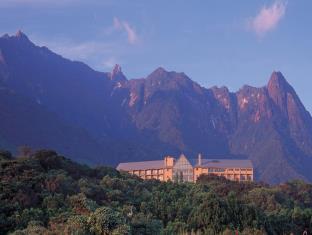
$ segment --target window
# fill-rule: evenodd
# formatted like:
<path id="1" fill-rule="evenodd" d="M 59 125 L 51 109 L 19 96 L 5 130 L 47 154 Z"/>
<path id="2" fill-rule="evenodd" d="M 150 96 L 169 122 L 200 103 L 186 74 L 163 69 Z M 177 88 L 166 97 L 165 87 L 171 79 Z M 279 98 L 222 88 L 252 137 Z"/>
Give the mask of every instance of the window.
<path id="1" fill-rule="evenodd" d="M 225 172 L 225 169 L 223 168 L 208 168 L 208 172 Z"/>
<path id="2" fill-rule="evenodd" d="M 191 164 L 189 162 L 184 155 L 181 155 L 179 159 L 178 159 L 173 167 L 173 175 L 174 181 L 179 182 L 193 182 L 193 168 Z"/>

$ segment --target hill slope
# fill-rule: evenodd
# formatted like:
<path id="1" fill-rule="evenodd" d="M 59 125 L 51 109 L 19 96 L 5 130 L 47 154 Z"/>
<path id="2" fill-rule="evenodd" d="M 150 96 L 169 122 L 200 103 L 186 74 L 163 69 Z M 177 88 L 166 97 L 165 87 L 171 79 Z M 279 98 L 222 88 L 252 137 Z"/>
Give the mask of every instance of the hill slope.
<path id="1" fill-rule="evenodd" d="M 136 177 L 121 173 L 111 168 L 106 167 L 92 168 L 78 164 L 68 159 L 59 156 L 53 151 L 42 150 L 27 158 L 13 159 L 8 152 L 0 152 L 0 234 L 11 232 L 15 234 L 86 234 L 90 235 L 111 234 L 179 234 L 193 231 L 199 234 L 233 234 L 235 229 L 242 234 L 300 234 L 305 230 L 312 232 L 311 224 L 312 210 L 312 186 L 299 181 L 290 182 L 277 186 L 271 187 L 261 184 L 232 182 L 221 178 L 207 177 L 201 177 L 197 183 L 182 183 L 162 182 L 154 180 L 143 180 Z"/>

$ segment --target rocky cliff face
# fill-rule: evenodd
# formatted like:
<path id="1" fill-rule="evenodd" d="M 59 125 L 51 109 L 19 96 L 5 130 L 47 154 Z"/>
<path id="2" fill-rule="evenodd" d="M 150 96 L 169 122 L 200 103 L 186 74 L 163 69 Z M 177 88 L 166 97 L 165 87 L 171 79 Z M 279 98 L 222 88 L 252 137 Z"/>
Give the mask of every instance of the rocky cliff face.
<path id="1" fill-rule="evenodd" d="M 145 79 L 131 80 L 123 87 L 129 90 L 127 109 L 139 129 L 152 131 L 160 140 L 176 147 L 180 150 L 189 153 L 203 152 L 207 155 L 224 155 L 224 154 L 247 157 L 252 159 L 257 169 L 257 175 L 259 179 L 272 182 L 280 182 L 287 178 L 310 178 L 308 171 L 305 167 L 311 163 L 311 116 L 305 109 L 295 92 L 280 72 L 273 72 L 267 86 L 260 88 L 245 86 L 236 93 L 231 93 L 226 87 L 206 89 L 193 82 L 184 74 L 172 72 L 168 72 L 163 69 L 158 69 Z"/>
<path id="2" fill-rule="evenodd" d="M 0 140 L 3 146 L 29 144 L 39 148 L 42 138 L 47 138 L 43 147 L 49 146 L 81 160 L 89 158 L 80 153 L 92 148 L 92 162 L 116 164 L 120 161 L 156 159 L 162 158 L 166 154 L 178 154 L 182 152 L 192 155 L 200 152 L 209 157 L 249 157 L 255 165 L 258 179 L 276 183 L 293 178 L 300 178 L 312 180 L 312 175 L 308 169 L 312 162 L 312 120 L 310 114 L 305 109 L 298 96 L 280 72 L 273 72 L 267 86 L 259 88 L 244 86 L 237 92 L 230 92 L 226 87 L 206 89 L 194 82 L 183 73 L 169 72 L 162 68 L 157 69 L 145 78 L 128 80 L 122 71 L 120 66 L 116 65 L 111 73 L 102 73 L 94 71 L 83 63 L 69 61 L 43 47 L 37 47 L 21 32 L 14 36 L 5 35 L 0 40 L 0 88 L 9 90 L 33 103 L 38 111 L 34 112 L 32 106 L 27 106 L 27 114 L 16 110 L 26 104 L 16 102 L 14 106 L 2 99 L 6 111 L 0 114 L 0 118 L 4 118 L 7 112 L 14 116 L 17 124 L 27 117 L 28 123 L 19 126 L 31 126 L 17 138 L 8 136 L 17 130 L 15 124 L 10 130 L 0 129 Z M 37 136 L 55 119 L 63 124 L 54 124 L 54 129 L 64 130 L 69 137 L 75 135 L 76 141 L 69 142 L 78 151 L 68 151 L 68 147 L 62 145 L 64 139 L 51 137 L 57 135 L 53 132 L 29 142 L 27 136 Z M 51 113 L 49 122 L 44 122 L 49 119 L 43 116 L 41 126 L 35 125 L 39 111 Z M 11 122 L 1 122 L 0 125 L 9 125 Z M 86 141 L 91 144 L 82 147 Z M 72 129 L 67 130 L 64 125 Z"/>

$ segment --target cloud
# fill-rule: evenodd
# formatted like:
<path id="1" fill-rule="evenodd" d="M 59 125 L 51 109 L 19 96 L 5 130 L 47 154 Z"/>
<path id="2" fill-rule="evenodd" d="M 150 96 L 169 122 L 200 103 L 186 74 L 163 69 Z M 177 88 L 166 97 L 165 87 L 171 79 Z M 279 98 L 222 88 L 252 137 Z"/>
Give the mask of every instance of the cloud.
<path id="1" fill-rule="evenodd" d="M 256 16 L 248 21 L 248 28 L 256 33 L 259 37 L 263 37 L 266 33 L 275 29 L 285 14 L 286 10 L 286 3 L 282 1 L 276 1 L 270 6 L 264 6 Z"/>
<path id="2" fill-rule="evenodd" d="M 134 28 L 126 21 L 122 21 L 120 20 L 116 17 L 114 17 L 113 21 L 113 25 L 114 29 L 119 31 L 123 31 L 127 33 L 128 42 L 131 44 L 136 44 L 139 40 L 138 36 Z"/>
<path id="3" fill-rule="evenodd" d="M 124 29 L 126 30 L 128 37 L 128 42 L 132 44 L 134 44 L 138 41 L 138 37 L 135 30 L 126 22 L 124 22 Z"/>
<path id="4" fill-rule="evenodd" d="M 58 40 L 53 41 L 45 40 L 33 40 L 39 45 L 47 45 L 49 49 L 67 58 L 74 60 L 82 60 L 84 61 L 89 59 L 97 55 L 107 53 L 112 53 L 114 48 L 116 47 L 116 45 L 112 43 L 98 41 L 76 42 L 70 40 L 64 39 L 65 40 L 60 39 Z"/>
<path id="5" fill-rule="evenodd" d="M 118 30 L 122 30 L 123 29 L 123 25 L 121 21 L 116 17 L 114 17 L 113 22 L 113 28 Z"/>
<path id="6" fill-rule="evenodd" d="M 86 63 L 96 70 L 103 71 L 109 70 L 116 64 L 121 64 L 121 59 L 128 56 L 137 50 L 133 48 L 114 40 L 114 41 L 93 40 L 87 41 L 77 41 L 70 38 L 56 37 L 46 38 L 48 37 L 42 37 L 35 34 L 31 34 L 29 38 L 37 45 L 42 46 L 46 46 L 52 51 L 63 56 L 64 57 L 76 61 L 81 61 Z"/>

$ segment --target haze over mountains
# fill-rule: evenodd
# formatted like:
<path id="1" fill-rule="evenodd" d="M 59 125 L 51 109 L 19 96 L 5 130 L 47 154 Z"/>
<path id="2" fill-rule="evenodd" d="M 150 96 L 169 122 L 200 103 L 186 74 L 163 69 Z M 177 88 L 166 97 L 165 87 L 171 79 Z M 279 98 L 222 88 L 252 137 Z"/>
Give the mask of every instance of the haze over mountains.
<path id="1" fill-rule="evenodd" d="M 200 152 L 207 157 L 220 158 L 228 157 L 239 158 L 251 158 L 256 168 L 256 176 L 258 180 L 276 183 L 295 178 L 299 178 L 311 181 L 312 177 L 309 167 L 312 163 L 312 119 L 294 90 L 280 72 L 273 72 L 266 86 L 259 88 L 245 86 L 235 93 L 229 91 L 226 87 L 206 89 L 193 81 L 183 73 L 169 72 L 162 68 L 157 69 L 145 78 L 128 80 L 118 65 L 109 73 L 97 72 L 81 62 L 70 61 L 52 52 L 48 48 L 35 46 L 20 30 L 15 36 L 4 35 L 0 40 L 0 147 L 14 150 L 19 145 L 28 145 L 34 148 L 51 148 L 82 162 L 93 164 L 115 164 L 121 161 L 159 159 L 168 154 L 177 154 L 182 153 L 194 155 Z"/>

